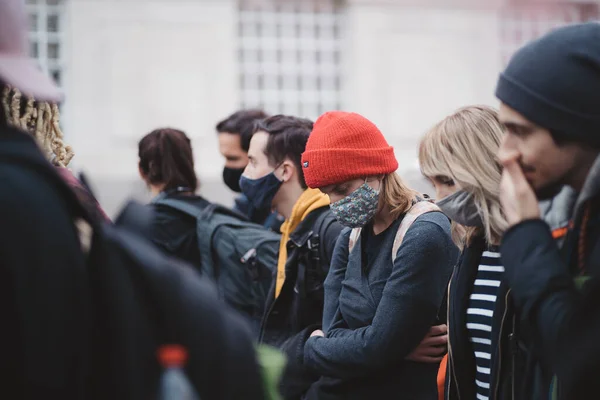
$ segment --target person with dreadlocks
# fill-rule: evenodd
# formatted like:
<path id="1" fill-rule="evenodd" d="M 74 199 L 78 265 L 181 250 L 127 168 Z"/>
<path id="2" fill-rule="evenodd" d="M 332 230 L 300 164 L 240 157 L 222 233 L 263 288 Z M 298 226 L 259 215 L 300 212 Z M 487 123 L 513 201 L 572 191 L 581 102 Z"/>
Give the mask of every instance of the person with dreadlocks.
<path id="1" fill-rule="evenodd" d="M 2 105 L 8 124 L 14 127 L 29 133 L 35 138 L 38 145 L 48 160 L 57 167 L 57 171 L 75 193 L 82 206 L 91 217 L 97 220 L 108 220 L 107 216 L 94 197 L 67 168 L 74 156 L 74 152 L 72 148 L 64 143 L 64 136 L 59 123 L 60 114 L 58 104 L 39 101 L 30 96 L 24 96 L 19 89 L 6 85 L 2 90 Z"/>
<path id="2" fill-rule="evenodd" d="M 88 377 L 85 357 L 87 326 L 81 319 L 86 310 L 81 291 L 88 283 L 85 258 L 73 218 L 74 210 L 80 210 L 75 200 L 64 195 L 64 184 L 40 151 L 33 137 L 13 126 L 17 103 L 7 96 L 8 105 L 13 107 L 9 117 L 3 108 L 0 113 L 0 314 L 1 318 L 0 341 L 3 345 L 0 361 L 0 398 L 37 399 L 43 398 L 80 399 L 82 386 Z M 23 0 L 1 0 L 0 5 L 0 93 L 9 93 L 8 85 L 39 101 L 59 102 L 61 98 L 60 92 L 49 78 L 40 71 L 35 62 L 28 57 L 27 31 L 25 6 Z M 45 116 L 49 106 L 26 100 L 24 109 L 36 118 L 19 113 L 19 124 L 34 121 L 39 128 L 54 126 L 58 121 Z M 61 151 L 56 140 L 49 140 L 49 148 L 54 147 L 59 155 L 56 161 L 66 165 L 70 159 L 68 150 Z"/>

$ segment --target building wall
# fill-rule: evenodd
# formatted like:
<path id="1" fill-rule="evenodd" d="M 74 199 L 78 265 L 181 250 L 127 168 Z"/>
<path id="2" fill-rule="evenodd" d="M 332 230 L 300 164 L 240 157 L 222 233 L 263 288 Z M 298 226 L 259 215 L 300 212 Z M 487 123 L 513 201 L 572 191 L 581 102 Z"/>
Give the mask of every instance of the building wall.
<path id="1" fill-rule="evenodd" d="M 493 92 L 500 65 L 497 7 L 481 8 L 472 6 L 461 8 L 426 5 L 419 7 L 401 2 L 377 2 L 357 1 L 350 5 L 348 11 L 349 41 L 345 60 L 347 79 L 346 91 L 344 97 L 347 108 L 362 113 L 377 124 L 395 148 L 401 171 L 414 171 L 417 163 L 417 146 L 420 136 L 437 121 L 460 106 L 479 103 L 493 105 L 497 104 Z"/>
<path id="2" fill-rule="evenodd" d="M 241 40 L 238 34 L 239 11 L 238 0 L 63 0 L 65 4 L 65 40 L 62 78 L 67 96 L 63 117 L 65 131 L 76 152 L 74 169 L 86 171 L 97 189 L 99 200 L 112 215 L 127 196 L 145 198 L 145 189 L 137 175 L 137 142 L 147 132 L 161 126 L 171 126 L 185 130 L 192 137 L 203 196 L 229 204 L 233 196 L 221 182 L 222 160 L 218 152 L 214 126 L 217 121 L 234 111 L 242 101 L 239 54 Z M 507 54 L 554 25 L 580 18 L 569 6 L 547 5 L 541 0 L 346 0 L 342 16 L 342 108 L 364 114 L 378 125 L 395 148 L 401 172 L 417 189 L 428 190 L 417 169 L 417 144 L 420 137 L 430 126 L 457 108 L 469 104 L 498 105 L 493 93 L 498 73 L 507 59 Z M 582 12 L 597 16 L 598 1 L 588 1 Z M 540 25 L 539 15 L 550 22 Z"/>
<path id="3" fill-rule="evenodd" d="M 64 85 L 68 99 L 64 106 L 64 129 L 76 153 L 73 166 L 88 173 L 102 203 L 110 213 L 114 213 L 122 201 L 131 194 L 142 198 L 145 191 L 137 175 L 137 142 L 146 133 L 157 127 L 172 126 L 186 131 L 193 141 L 198 172 L 208 198 L 226 199 L 227 191 L 220 183 L 221 160 L 217 152 L 217 140 L 214 131 L 215 120 L 228 114 L 238 101 L 235 49 L 236 39 L 236 3 L 231 0 L 179 0 L 157 1 L 131 0 L 71 0 L 66 3 L 67 39 Z"/>

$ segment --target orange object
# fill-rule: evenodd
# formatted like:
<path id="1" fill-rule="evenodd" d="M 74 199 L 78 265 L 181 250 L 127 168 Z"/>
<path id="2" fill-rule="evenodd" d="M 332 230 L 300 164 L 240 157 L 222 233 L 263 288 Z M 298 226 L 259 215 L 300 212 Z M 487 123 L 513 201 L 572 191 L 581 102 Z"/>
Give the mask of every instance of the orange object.
<path id="1" fill-rule="evenodd" d="M 563 228 L 558 228 L 553 230 L 552 232 L 552 236 L 554 239 L 558 239 L 564 237 L 567 233 L 569 228 L 567 227 L 561 227 Z"/>
<path id="2" fill-rule="evenodd" d="M 187 351 L 183 346 L 174 344 L 170 344 L 168 345 L 164 345 L 159 348 L 157 353 L 160 362 L 163 368 L 176 367 L 180 367 L 184 366 L 188 358 Z"/>
<path id="3" fill-rule="evenodd" d="M 440 400 L 444 400 L 444 396 L 446 375 L 447 368 L 448 354 L 446 354 L 442 360 L 439 369 L 437 378 L 438 392 L 438 399 Z"/>

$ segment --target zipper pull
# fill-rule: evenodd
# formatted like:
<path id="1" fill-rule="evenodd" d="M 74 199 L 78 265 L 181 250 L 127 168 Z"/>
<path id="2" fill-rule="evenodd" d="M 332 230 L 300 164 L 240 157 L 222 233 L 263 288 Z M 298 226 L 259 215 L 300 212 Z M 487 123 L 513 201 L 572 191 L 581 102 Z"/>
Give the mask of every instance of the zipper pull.
<path id="1" fill-rule="evenodd" d="M 518 345 L 516 335 L 512 331 L 509 335 L 509 343 L 511 352 L 513 355 L 518 353 Z"/>

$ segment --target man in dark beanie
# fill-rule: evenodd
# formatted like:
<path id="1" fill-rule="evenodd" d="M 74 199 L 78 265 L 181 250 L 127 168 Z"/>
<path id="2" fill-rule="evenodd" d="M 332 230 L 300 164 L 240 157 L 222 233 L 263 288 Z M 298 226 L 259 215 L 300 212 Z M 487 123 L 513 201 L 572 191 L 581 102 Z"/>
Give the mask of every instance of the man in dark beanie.
<path id="1" fill-rule="evenodd" d="M 525 391 L 524 398 L 530 399 L 547 398 L 551 394 L 562 399 L 590 398 L 597 390 L 597 376 L 600 369 L 600 52 L 600 23 L 585 23 L 560 28 L 525 46 L 516 53 L 499 79 L 495 93 L 501 101 L 500 118 L 508 129 L 499 154 L 504 170 L 501 186 L 501 199 L 510 227 L 503 238 L 501 252 L 507 280 L 522 323 L 519 331 L 513 333 L 513 344 L 515 351 L 525 348 L 532 349 L 531 362 L 521 370 L 512 372 L 527 379 Z M 578 193 L 572 211 L 570 228 L 562 249 L 558 248 L 547 225 L 540 218 L 538 201 L 554 196 L 566 184 Z"/>

